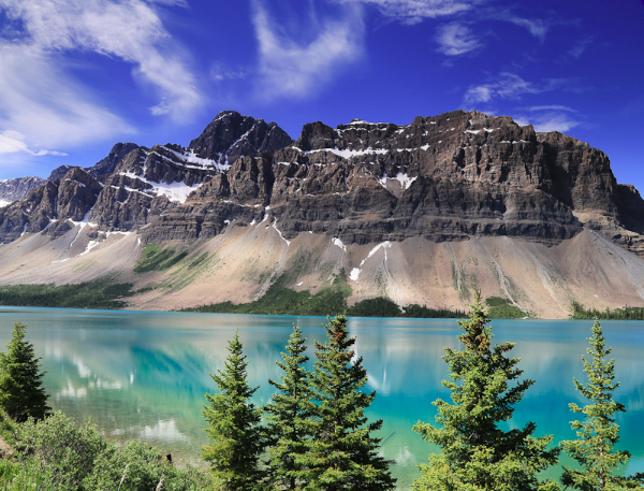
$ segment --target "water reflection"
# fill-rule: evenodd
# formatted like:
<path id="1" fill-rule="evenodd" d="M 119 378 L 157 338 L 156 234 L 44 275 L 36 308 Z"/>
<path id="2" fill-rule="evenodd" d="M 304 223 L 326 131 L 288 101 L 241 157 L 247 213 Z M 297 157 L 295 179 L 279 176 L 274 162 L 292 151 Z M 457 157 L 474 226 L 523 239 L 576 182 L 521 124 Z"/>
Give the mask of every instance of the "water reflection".
<path id="1" fill-rule="evenodd" d="M 187 461 L 197 461 L 204 438 L 201 411 L 205 392 L 214 389 L 209 373 L 222 365 L 227 353 L 227 341 L 238 331 L 249 358 L 249 380 L 260 387 L 256 395 L 258 403 L 266 402 L 272 392 L 266 380 L 280 376 L 275 361 L 287 340 L 291 323 L 298 322 L 310 342 L 323 339 L 322 318 L 303 318 L 161 313 L 86 311 L 58 309 L 2 309 L 0 313 L 0 342 L 5 346 L 13 322 L 20 321 L 29 325 L 28 335 L 41 355 L 47 375 L 45 381 L 52 405 L 79 419 L 92 419 L 109 435 L 118 439 L 143 438 Z M 458 346 L 458 328 L 454 320 L 368 319 L 350 319 L 350 332 L 357 337 L 356 352 L 364 358 L 370 387 L 379 392 L 370 414 L 385 420 L 382 432 L 385 456 L 397 462 L 395 472 L 405 487 L 415 475 L 417 462 L 424 462 L 430 447 L 410 430 L 415 421 L 433 419 L 432 399 L 449 396 L 440 383 L 448 374 L 442 359 L 444 348 Z M 527 376 L 537 380 L 519 407 L 511 426 L 519 426 L 530 420 L 537 422 L 539 434 L 554 433 L 560 438 L 570 438 L 568 402 L 578 399 L 572 384 L 572 376 L 581 376 L 580 360 L 590 329 L 590 322 L 552 321 L 499 321 L 494 323 L 497 342 L 509 340 L 517 342 L 515 351 Z M 640 424 L 644 415 L 644 360 L 641 354 L 644 343 L 644 322 L 605 322 L 605 332 L 617 360 L 617 375 L 622 384 L 618 395 L 629 411 L 620 420 L 623 430 L 622 444 L 634 454 L 630 470 L 644 471 L 644 430 Z"/>

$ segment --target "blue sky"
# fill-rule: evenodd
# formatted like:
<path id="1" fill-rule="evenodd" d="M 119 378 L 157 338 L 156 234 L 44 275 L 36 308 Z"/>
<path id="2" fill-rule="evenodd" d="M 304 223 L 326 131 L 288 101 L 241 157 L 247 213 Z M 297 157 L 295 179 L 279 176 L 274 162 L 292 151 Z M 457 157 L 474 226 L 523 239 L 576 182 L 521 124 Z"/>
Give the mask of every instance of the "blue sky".
<path id="1" fill-rule="evenodd" d="M 104 156 L 115 141 L 132 141 L 147 145 L 170 142 L 186 144 L 221 110 L 231 109 L 277 122 L 295 138 L 305 122 L 320 120 L 332 125 L 358 118 L 407 124 L 415 115 L 431 115 L 462 108 L 512 116 L 519 121 L 533 123 L 538 130 L 561 130 L 607 152 L 619 181 L 644 189 L 644 2 L 640 0 L 521 1 L 473 0 L 0 0 L 0 177 L 47 174 L 52 167 L 65 163 L 89 166 Z"/>

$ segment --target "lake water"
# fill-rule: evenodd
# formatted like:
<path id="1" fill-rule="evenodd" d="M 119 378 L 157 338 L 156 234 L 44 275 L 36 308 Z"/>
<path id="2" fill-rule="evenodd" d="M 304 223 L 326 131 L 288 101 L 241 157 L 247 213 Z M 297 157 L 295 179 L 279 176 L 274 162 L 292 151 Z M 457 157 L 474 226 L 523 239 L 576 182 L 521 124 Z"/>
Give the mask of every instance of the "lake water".
<path id="1" fill-rule="evenodd" d="M 107 434 L 116 439 L 142 438 L 184 461 L 198 462 L 200 449 L 205 440 L 201 413 L 205 392 L 215 389 L 208 374 L 224 364 L 227 341 L 238 331 L 249 359 L 249 382 L 260 387 L 256 401 L 263 404 L 272 394 L 266 379 L 281 375 L 274 363 L 287 340 L 292 322 L 299 323 L 310 342 L 324 339 L 323 318 L 309 317 L 231 315 L 0 307 L 0 342 L 4 350 L 14 322 L 19 321 L 28 325 L 28 336 L 43 359 L 46 386 L 52 406 L 80 420 L 91 419 Z M 430 401 L 448 395 L 439 382 L 448 375 L 441 355 L 446 346 L 457 347 L 458 327 L 455 320 L 354 318 L 349 321 L 351 334 L 357 337 L 357 351 L 364 358 L 370 385 L 378 394 L 369 416 L 385 419 L 382 432 L 384 456 L 395 461 L 394 472 L 404 490 L 417 475 L 416 464 L 425 461 L 432 448 L 410 429 L 417 420 L 431 420 L 435 413 Z M 554 433 L 558 439 L 570 438 L 568 402 L 578 400 L 572 384 L 572 376 L 581 376 L 580 357 L 584 352 L 591 325 L 591 321 L 521 321 L 493 321 L 495 341 L 516 341 L 515 354 L 521 358 L 525 375 L 537 380 L 517 409 L 512 426 L 535 420 L 538 434 Z M 623 383 L 616 396 L 627 407 L 627 413 L 619 418 L 622 429 L 621 447 L 629 449 L 633 456 L 627 472 L 644 471 L 644 322 L 605 321 L 603 325 L 617 363 L 618 379 Z"/>

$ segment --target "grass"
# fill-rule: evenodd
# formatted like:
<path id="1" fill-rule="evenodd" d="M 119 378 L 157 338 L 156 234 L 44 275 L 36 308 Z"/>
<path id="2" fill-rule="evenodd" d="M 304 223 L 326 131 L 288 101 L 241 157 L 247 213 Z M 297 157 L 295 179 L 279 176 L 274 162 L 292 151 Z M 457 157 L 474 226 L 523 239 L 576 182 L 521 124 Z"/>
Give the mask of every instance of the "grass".
<path id="1" fill-rule="evenodd" d="M 122 299 L 134 294 L 132 283 L 115 283 L 107 278 L 88 282 L 64 285 L 44 284 L 14 285 L 0 286 L 0 305 L 13 306 L 67 307 L 72 308 L 107 308 L 111 309 L 122 308 L 128 304 Z"/>
<path id="2" fill-rule="evenodd" d="M 629 307 L 627 306 L 622 308 L 601 310 L 595 309 L 589 309 L 576 302 L 572 302 L 572 312 L 570 316 L 571 319 L 589 319 L 612 320 L 644 320 L 644 307 Z"/>
<path id="3" fill-rule="evenodd" d="M 182 251 L 178 252 L 171 248 L 162 248 L 157 244 L 147 244 L 144 248 L 138 261 L 134 269 L 135 273 L 142 273 L 154 271 L 162 271 L 168 269 L 183 259 L 188 255 L 188 251 Z"/>

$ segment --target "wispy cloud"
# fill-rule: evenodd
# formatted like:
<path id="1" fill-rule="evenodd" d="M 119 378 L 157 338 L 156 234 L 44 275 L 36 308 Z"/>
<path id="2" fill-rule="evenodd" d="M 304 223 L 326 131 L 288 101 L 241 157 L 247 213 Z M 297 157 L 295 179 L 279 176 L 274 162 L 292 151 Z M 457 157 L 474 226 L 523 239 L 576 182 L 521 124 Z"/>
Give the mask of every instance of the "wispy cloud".
<path id="1" fill-rule="evenodd" d="M 507 72 L 503 72 L 494 80 L 490 82 L 469 87 L 466 92 L 463 100 L 467 104 L 488 103 L 495 99 L 516 99 L 521 96 L 527 94 L 535 94 L 541 92 L 541 89 L 531 82 L 527 81 L 518 75 Z"/>
<path id="2" fill-rule="evenodd" d="M 134 75 L 153 86 L 159 94 L 161 101 L 150 109 L 155 115 L 168 114 L 178 120 L 185 119 L 186 112 L 195 109 L 201 100 L 196 87 L 195 78 L 182 60 L 182 54 L 165 28 L 157 12 L 150 4 L 140 0 L 130 0 L 126 2 L 114 2 L 107 0 L 0 0 L 0 6 L 9 18 L 21 22 L 28 37 L 27 43 L 43 52 L 82 50 L 118 58 L 134 65 Z M 165 4 L 177 4 L 177 1 L 163 0 Z"/>
<path id="3" fill-rule="evenodd" d="M 219 63 L 214 63 L 209 70 L 209 74 L 211 79 L 216 82 L 221 82 L 229 80 L 241 80 L 247 78 L 250 73 L 250 69 L 243 67 L 229 67 Z"/>
<path id="4" fill-rule="evenodd" d="M 537 18 L 528 18 L 512 15 L 501 18 L 515 25 L 525 28 L 533 36 L 543 42 L 549 29 L 549 24 L 546 20 Z"/>
<path id="5" fill-rule="evenodd" d="M 364 29 L 360 9 L 353 7 L 346 8 L 342 17 L 338 19 L 316 19 L 314 38 L 307 42 L 300 42 L 278 31 L 261 2 L 255 2 L 253 20 L 257 40 L 259 47 L 259 57 L 260 91 L 265 98 L 272 99 L 280 97 L 295 97 L 302 98 L 312 94 L 346 65 L 357 60 L 362 55 L 363 47 Z"/>
<path id="6" fill-rule="evenodd" d="M 470 28 L 462 24 L 454 22 L 440 27 L 437 33 L 436 40 L 439 46 L 437 51 L 449 56 L 459 56 L 475 50 L 482 46 L 482 43 L 475 37 Z"/>
<path id="7" fill-rule="evenodd" d="M 528 107 L 523 114 L 519 114 L 516 118 L 517 122 L 522 125 L 532 124 L 537 132 L 548 132 L 553 131 L 566 132 L 575 127 L 581 124 L 577 110 L 565 105 L 551 104 L 553 105 L 541 105 Z"/>
<path id="8" fill-rule="evenodd" d="M 577 91 L 582 90 L 574 85 L 571 80 L 559 78 L 548 78 L 537 81 L 529 81 L 516 74 L 509 72 L 502 72 L 487 82 L 469 87 L 464 94 L 464 103 L 469 106 L 489 103 L 495 100 L 518 100 L 527 95 L 539 94 L 557 90 Z"/>
<path id="9" fill-rule="evenodd" d="M 335 0 L 340 3 L 351 4 L 360 4 L 369 5 L 377 7 L 382 14 L 408 24 L 415 24 L 427 18 L 437 18 L 450 16 L 473 9 L 482 0 Z"/>
<path id="10" fill-rule="evenodd" d="M 587 50 L 590 46 L 592 42 L 592 38 L 588 37 L 578 40 L 574 45 L 568 52 L 569 55 L 576 59 L 580 58 Z"/>
<path id="11" fill-rule="evenodd" d="M 108 138 L 118 134 L 129 133 L 134 131 L 126 122 L 96 101 L 88 91 L 60 70 L 56 58 L 36 47 L 25 45 L 0 44 L 0 130 L 4 136 L 4 144 L 0 149 L 0 153 L 20 153 L 33 156 L 54 155 L 56 151 L 48 149 L 65 147 Z"/>
<path id="12" fill-rule="evenodd" d="M 24 140 L 24 135 L 16 131 L 11 130 L 7 130 L 0 133 L 0 154 L 7 154 L 24 153 L 35 157 L 48 156 L 66 156 L 67 154 L 63 152 L 53 150 L 41 149 L 33 149 L 28 147 Z"/>
<path id="13" fill-rule="evenodd" d="M 65 67 L 64 61 L 68 52 L 88 52 L 118 59 L 133 65 L 133 76 L 156 92 L 159 101 L 149 109 L 153 115 L 167 115 L 176 120 L 181 120 L 198 106 L 201 98 L 197 90 L 194 77 L 183 61 L 183 54 L 166 30 L 153 4 L 182 5 L 182 0 L 131 0 L 119 2 L 104 0 L 0 0 L 0 13 L 11 28 L 0 31 L 0 154 L 12 156 L 14 162 L 20 154 L 25 158 L 67 155 L 59 149 L 104 140 L 136 131 L 130 125 L 98 99 L 96 94 L 77 80 Z"/>

